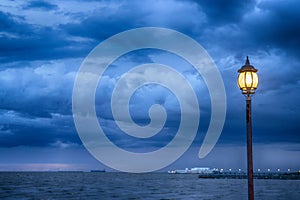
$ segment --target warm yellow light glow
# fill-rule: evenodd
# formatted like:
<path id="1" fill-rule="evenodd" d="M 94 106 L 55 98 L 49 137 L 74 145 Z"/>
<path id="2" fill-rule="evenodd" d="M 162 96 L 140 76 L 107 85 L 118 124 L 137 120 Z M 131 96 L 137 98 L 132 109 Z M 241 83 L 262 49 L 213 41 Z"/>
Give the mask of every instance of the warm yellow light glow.
<path id="1" fill-rule="evenodd" d="M 252 77 L 252 73 L 250 72 L 246 72 L 246 78 L 245 83 L 247 88 L 250 88 L 252 86 L 252 82 L 253 78 Z"/>
<path id="2" fill-rule="evenodd" d="M 258 77 L 256 73 L 257 72 L 249 71 L 244 71 L 246 72 L 241 72 L 238 77 L 238 85 L 241 90 L 246 92 L 253 93 L 254 93 L 254 90 L 257 89 L 258 83 Z"/>

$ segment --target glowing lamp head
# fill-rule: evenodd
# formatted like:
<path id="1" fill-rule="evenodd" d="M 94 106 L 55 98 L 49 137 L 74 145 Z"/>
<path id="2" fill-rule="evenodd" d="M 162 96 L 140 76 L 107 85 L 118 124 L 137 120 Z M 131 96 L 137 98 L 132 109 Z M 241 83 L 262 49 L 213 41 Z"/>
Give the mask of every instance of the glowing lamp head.
<path id="1" fill-rule="evenodd" d="M 243 94 L 254 94 L 258 86 L 258 76 L 256 72 L 259 71 L 253 67 L 250 63 L 248 56 L 247 57 L 246 62 L 244 66 L 240 67 L 242 68 L 238 70 L 239 74 L 238 79 L 238 85 L 240 89 L 241 89 Z"/>

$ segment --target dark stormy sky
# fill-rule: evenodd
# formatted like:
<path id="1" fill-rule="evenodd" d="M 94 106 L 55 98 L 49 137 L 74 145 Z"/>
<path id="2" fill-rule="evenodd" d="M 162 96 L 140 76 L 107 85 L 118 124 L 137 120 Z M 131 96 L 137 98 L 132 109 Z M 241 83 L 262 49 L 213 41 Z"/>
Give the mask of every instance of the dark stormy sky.
<path id="1" fill-rule="evenodd" d="M 300 47 L 300 2 L 296 0 L 247 0 L 243 1 L 237 0 L 188 1 L 178 0 L 138 1 L 85 1 L 81 0 L 59 1 L 17 1 L 3 0 L 0 4 L 0 170 L 69 170 L 110 169 L 93 158 L 84 148 L 75 128 L 72 113 L 72 92 L 76 74 L 83 60 L 94 47 L 109 37 L 126 30 L 143 27 L 161 27 L 173 29 L 191 37 L 204 47 L 216 64 L 223 78 L 227 99 L 227 108 L 225 124 L 217 145 L 209 155 L 203 159 L 198 159 L 198 152 L 208 127 L 210 116 L 210 100 L 208 92 L 200 76 L 184 62 L 170 53 L 156 50 L 143 50 L 130 53 L 117 60 L 103 78 L 98 87 L 95 101 L 98 119 L 109 138 L 119 146 L 136 152 L 157 149 L 167 144 L 176 133 L 180 120 L 180 111 L 178 102 L 168 89 L 156 86 L 141 88 L 130 101 L 133 120 L 139 124 L 149 124 L 148 109 L 154 102 L 165 106 L 169 117 L 161 135 L 148 140 L 134 140 L 121 133 L 114 122 L 110 109 L 110 95 L 118 76 L 131 67 L 145 63 L 161 63 L 172 66 L 183 73 L 195 89 L 200 104 L 201 116 L 197 136 L 189 150 L 177 161 L 165 169 L 205 166 L 229 169 L 245 169 L 246 165 L 245 154 L 245 99 L 236 85 L 237 71 L 245 62 L 245 56 L 249 56 L 251 64 L 257 68 L 260 81 L 259 87 L 253 97 L 253 122 L 254 168 L 277 170 L 300 169 Z M 156 76 L 164 76 L 158 72 L 152 73 Z"/>

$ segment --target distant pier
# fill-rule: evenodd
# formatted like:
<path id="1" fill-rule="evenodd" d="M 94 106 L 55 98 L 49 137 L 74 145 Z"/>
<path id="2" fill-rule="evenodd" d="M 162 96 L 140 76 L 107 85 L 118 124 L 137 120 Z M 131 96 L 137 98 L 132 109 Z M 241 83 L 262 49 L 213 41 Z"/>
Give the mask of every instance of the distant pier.
<path id="1" fill-rule="evenodd" d="M 268 172 L 266 173 L 254 173 L 254 178 L 257 179 L 273 179 L 292 180 L 300 180 L 300 173 L 298 172 L 284 173 L 272 172 Z M 247 174 L 243 172 L 236 173 L 234 172 L 225 172 L 221 173 L 199 174 L 198 177 L 202 179 L 247 179 Z"/>

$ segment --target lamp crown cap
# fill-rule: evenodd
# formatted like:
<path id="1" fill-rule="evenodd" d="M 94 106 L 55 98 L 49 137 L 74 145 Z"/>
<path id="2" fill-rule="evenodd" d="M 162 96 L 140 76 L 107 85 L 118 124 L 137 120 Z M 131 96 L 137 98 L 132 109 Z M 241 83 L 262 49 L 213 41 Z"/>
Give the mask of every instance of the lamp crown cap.
<path id="1" fill-rule="evenodd" d="M 244 72 L 248 72 L 246 71 L 251 72 L 255 72 L 259 71 L 256 69 L 250 64 L 249 57 L 247 56 L 245 65 L 241 67 L 242 68 L 238 70 L 239 73 Z"/>

